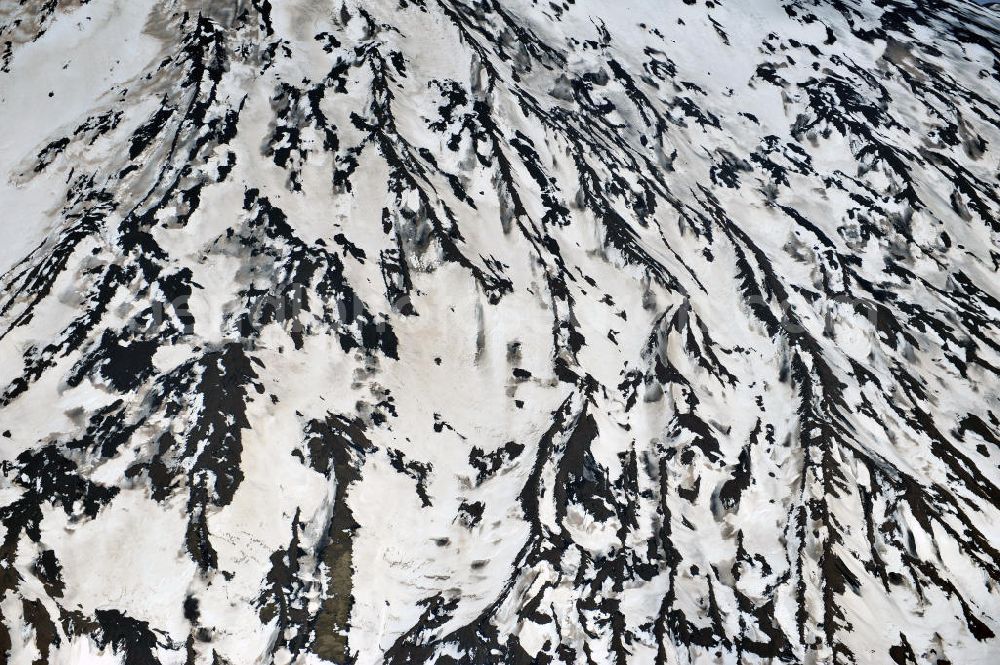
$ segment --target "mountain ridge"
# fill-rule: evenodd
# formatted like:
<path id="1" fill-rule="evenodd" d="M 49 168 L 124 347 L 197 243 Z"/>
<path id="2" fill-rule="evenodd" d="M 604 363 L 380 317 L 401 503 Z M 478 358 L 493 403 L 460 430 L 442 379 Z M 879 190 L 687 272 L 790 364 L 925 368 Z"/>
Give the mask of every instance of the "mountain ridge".
<path id="1" fill-rule="evenodd" d="M 8 469 L 0 501 L 1 647 L 13 662 L 233 663 L 574 662 L 991 662 L 997 651 L 998 371 L 998 60 L 996 15 L 965 2 L 821 1 L 631 3 L 620 11 L 597 2 L 167 2 L 23 3 L 0 15 L 1 113 L 25 131 L 4 137 L 5 203 L 26 216 L 2 232 L 27 236 L 0 281 L 0 420 Z"/>

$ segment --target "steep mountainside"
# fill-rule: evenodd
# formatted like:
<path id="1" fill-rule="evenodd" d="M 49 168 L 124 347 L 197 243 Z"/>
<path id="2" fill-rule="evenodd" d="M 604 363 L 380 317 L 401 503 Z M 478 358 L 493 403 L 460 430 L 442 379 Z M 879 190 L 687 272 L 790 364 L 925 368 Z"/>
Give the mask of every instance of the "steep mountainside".
<path id="1" fill-rule="evenodd" d="M 16 664 L 621 663 L 1000 663 L 1000 26 L 996 12 L 963 0 L 331 0 L 0 0 L 0 576 L 0 661 Z"/>

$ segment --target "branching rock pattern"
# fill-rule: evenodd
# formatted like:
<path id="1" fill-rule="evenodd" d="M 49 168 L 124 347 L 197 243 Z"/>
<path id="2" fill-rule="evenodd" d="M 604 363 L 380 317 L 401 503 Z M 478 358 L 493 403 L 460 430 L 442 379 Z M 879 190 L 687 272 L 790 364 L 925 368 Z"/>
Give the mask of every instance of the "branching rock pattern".
<path id="1" fill-rule="evenodd" d="M 0 661 L 19 664 L 618 663 L 998 663 L 1000 656 L 1000 28 L 997 11 L 962 0 L 552 0 L 23 0 L 0 4 L 0 434 Z"/>

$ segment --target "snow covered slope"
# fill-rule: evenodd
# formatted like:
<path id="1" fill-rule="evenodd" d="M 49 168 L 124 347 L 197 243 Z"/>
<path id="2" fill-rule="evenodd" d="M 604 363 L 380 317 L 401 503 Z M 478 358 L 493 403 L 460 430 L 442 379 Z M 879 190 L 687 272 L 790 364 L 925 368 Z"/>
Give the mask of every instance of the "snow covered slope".
<path id="1" fill-rule="evenodd" d="M 995 11 L 957 0 L 552 0 L 91 0 L 0 0 L 0 578 L 0 660 L 14 664 L 489 663 L 1000 663 L 1000 29 Z"/>

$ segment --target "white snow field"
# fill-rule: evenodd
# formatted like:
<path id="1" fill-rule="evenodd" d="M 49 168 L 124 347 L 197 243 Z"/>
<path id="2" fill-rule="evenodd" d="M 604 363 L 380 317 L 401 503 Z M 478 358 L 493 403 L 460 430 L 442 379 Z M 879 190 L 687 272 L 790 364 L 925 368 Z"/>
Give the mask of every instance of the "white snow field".
<path id="1" fill-rule="evenodd" d="M 956 0 L 551 0 L 0 0 L 0 663 L 183 665 L 442 663 L 994 665 L 1000 661 L 1000 31 L 995 10 Z"/>

